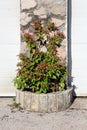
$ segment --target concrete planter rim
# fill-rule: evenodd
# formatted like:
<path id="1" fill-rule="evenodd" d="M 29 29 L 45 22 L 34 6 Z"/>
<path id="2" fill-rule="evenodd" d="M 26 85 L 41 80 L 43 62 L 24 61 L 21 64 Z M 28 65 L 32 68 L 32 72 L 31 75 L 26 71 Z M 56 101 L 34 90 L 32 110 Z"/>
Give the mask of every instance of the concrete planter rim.
<path id="1" fill-rule="evenodd" d="M 72 91 L 73 89 L 73 87 L 69 86 L 71 87 L 66 87 L 68 88 L 62 91 L 51 92 L 44 94 L 45 93 L 36 93 L 29 91 L 23 91 L 20 89 L 16 89 L 16 91 L 27 92 L 25 93 L 30 93 L 38 95 L 42 95 L 43 94 L 43 95 L 52 94 L 56 94 L 56 93 L 60 94 L 65 92 L 71 89 Z"/>
<path id="2" fill-rule="evenodd" d="M 16 89 L 16 102 L 21 104 L 21 108 L 22 107 L 27 110 L 34 112 L 56 112 L 60 111 L 65 110 L 72 104 L 73 100 L 73 87 L 68 87 L 67 89 L 61 92 L 57 91 L 59 92 L 53 92 L 45 94 L 42 93 L 40 94 L 35 93 L 27 91 L 22 91 L 18 89 Z"/>

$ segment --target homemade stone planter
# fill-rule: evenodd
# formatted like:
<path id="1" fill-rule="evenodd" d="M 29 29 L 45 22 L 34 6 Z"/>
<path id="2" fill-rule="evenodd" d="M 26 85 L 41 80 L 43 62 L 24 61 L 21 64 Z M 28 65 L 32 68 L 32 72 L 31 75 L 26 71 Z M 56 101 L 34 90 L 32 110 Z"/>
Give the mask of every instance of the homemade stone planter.
<path id="1" fill-rule="evenodd" d="M 61 92 L 57 92 L 45 94 L 38 94 L 30 92 L 18 90 L 17 88 L 16 95 L 16 102 L 21 104 L 21 108 L 22 107 L 27 110 L 34 112 L 56 112 L 61 111 L 66 109 L 72 104 L 73 98 L 73 90 L 72 88 L 68 88 L 67 90 Z"/>

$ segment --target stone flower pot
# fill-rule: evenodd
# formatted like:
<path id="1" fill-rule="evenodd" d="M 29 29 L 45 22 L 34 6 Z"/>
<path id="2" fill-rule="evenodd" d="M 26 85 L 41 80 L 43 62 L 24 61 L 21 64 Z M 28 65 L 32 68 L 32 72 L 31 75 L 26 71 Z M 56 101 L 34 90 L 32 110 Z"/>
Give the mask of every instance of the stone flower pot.
<path id="1" fill-rule="evenodd" d="M 34 112 L 56 112 L 60 111 L 65 110 L 72 104 L 73 98 L 73 88 L 69 87 L 67 90 L 60 92 L 56 92 L 45 94 L 38 94 L 26 91 L 22 91 L 17 89 L 16 92 L 16 102 L 21 104 L 21 107 L 27 110 Z"/>

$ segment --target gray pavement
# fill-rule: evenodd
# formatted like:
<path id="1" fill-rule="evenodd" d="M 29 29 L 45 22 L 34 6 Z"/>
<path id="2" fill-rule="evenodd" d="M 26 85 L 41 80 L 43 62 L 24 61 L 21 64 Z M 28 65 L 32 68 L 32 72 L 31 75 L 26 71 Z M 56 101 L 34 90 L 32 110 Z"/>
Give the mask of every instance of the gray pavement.
<path id="1" fill-rule="evenodd" d="M 0 130 L 87 130 L 87 98 L 76 98 L 70 108 L 65 111 L 60 112 L 56 113 L 39 113 L 29 112 L 18 108 L 13 109 L 13 107 L 9 105 L 11 104 L 12 106 L 13 102 L 13 99 L 11 98 L 0 98 Z"/>

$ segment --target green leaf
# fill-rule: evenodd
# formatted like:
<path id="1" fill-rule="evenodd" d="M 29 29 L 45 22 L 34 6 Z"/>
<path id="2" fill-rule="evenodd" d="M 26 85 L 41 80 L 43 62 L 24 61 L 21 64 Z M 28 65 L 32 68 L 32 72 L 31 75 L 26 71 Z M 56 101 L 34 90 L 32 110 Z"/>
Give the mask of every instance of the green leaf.
<path id="1" fill-rule="evenodd" d="M 53 74 L 52 79 L 56 79 L 58 78 L 54 75 Z"/>

